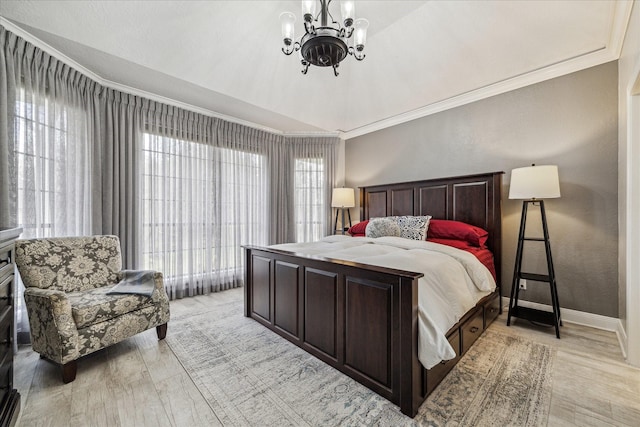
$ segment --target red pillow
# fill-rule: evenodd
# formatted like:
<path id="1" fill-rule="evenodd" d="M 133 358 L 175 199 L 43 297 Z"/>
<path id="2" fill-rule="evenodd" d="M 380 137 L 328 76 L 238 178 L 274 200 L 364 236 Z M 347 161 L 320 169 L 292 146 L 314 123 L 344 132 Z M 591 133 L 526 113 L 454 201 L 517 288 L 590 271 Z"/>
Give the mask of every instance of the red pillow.
<path id="1" fill-rule="evenodd" d="M 484 247 L 488 237 L 488 232 L 481 228 L 459 221 L 446 220 L 430 219 L 428 230 L 427 239 L 449 239 L 460 240 L 468 242 L 470 245 L 478 247 Z"/>
<path id="2" fill-rule="evenodd" d="M 472 247 L 468 242 L 460 240 L 454 239 L 434 238 L 430 238 L 430 236 L 427 240 L 427 241 L 441 244 L 464 250 L 468 249 Z"/>
<path id="3" fill-rule="evenodd" d="M 369 221 L 370 220 L 365 220 L 354 225 L 348 229 L 348 233 L 353 236 L 365 235 L 366 227 Z"/>

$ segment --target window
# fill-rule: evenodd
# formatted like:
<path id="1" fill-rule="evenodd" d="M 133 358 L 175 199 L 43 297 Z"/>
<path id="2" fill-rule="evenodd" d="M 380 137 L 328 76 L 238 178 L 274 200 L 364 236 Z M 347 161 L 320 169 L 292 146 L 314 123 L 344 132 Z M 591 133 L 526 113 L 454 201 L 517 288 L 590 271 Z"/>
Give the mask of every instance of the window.
<path id="1" fill-rule="evenodd" d="M 314 241 L 324 237 L 327 222 L 325 205 L 326 193 L 326 179 L 324 171 L 324 159 L 320 158 L 297 158 L 295 161 L 295 172 L 294 185 L 295 189 L 294 198 L 295 208 L 296 242 Z"/>
<path id="2" fill-rule="evenodd" d="M 267 218 L 266 163 L 263 155 L 209 146 L 205 144 L 145 133 L 143 142 L 142 223 L 143 232 L 142 253 L 143 268 L 162 271 L 169 283 L 183 285 L 198 294 L 209 285 L 214 286 L 224 282 L 237 280 L 242 277 L 244 265 L 241 246 L 245 244 L 267 244 Z"/>

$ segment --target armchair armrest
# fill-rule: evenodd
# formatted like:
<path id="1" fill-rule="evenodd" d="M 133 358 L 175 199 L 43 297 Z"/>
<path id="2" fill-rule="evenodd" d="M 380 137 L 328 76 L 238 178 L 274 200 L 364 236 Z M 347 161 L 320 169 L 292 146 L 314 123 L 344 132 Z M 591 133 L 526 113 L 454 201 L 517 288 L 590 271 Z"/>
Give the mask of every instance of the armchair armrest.
<path id="1" fill-rule="evenodd" d="M 70 303 L 65 293 L 59 290 L 30 287 L 25 290 L 24 295 L 30 323 L 32 346 L 35 351 L 56 362 L 64 364 L 78 357 L 78 332 L 73 317 Z"/>
<path id="2" fill-rule="evenodd" d="M 163 275 L 161 272 L 157 272 L 157 270 L 154 274 L 154 281 L 157 289 L 165 290 L 164 289 Z"/>
<path id="3" fill-rule="evenodd" d="M 164 290 L 163 275 L 160 271 L 142 270 L 126 270 L 126 271 L 130 273 L 137 272 L 153 272 L 154 284 L 156 289 L 160 290 Z M 124 279 L 125 274 L 125 270 L 123 270 L 117 273 L 117 278 L 118 282 Z"/>

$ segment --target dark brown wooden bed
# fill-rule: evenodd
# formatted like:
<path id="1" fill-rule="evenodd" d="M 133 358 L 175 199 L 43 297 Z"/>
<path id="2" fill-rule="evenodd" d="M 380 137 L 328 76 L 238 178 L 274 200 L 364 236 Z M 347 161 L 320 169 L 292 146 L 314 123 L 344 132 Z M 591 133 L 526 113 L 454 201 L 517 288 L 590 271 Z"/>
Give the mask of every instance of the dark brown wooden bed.
<path id="1" fill-rule="evenodd" d="M 502 172 L 365 187 L 360 189 L 361 219 L 395 215 L 430 215 L 434 218 L 458 220 L 483 228 L 489 232 L 487 244 L 494 254 L 498 289 L 483 299 L 445 334 L 458 356 L 429 370 L 424 369 L 418 359 L 418 280 L 422 274 L 320 257 L 306 256 L 271 248 L 245 247 L 246 264 L 245 285 L 245 316 L 250 317 L 399 406 L 404 414 L 414 418 L 420 405 L 500 312 L 501 208 L 501 180 Z"/>

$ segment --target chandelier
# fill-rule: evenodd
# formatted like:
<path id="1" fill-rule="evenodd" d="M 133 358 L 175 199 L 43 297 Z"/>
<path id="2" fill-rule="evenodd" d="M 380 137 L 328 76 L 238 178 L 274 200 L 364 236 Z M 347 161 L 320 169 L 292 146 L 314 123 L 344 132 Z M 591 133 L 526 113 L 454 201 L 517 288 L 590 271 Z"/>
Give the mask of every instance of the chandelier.
<path id="1" fill-rule="evenodd" d="M 304 21 L 305 33 L 299 41 L 294 42 L 294 26 L 296 18 L 292 12 L 283 12 L 280 16 L 282 27 L 283 45 L 282 50 L 285 55 L 290 55 L 294 52 L 299 51 L 303 68 L 302 73 L 306 75 L 310 65 L 322 67 L 332 67 L 335 75 L 338 76 L 337 68 L 342 60 L 349 54 L 355 57 L 359 62 L 365 58 L 363 51 L 365 46 L 367 29 L 369 24 L 367 20 L 362 18 L 354 20 L 354 2 L 350 0 L 344 0 L 340 2 L 343 27 L 338 23 L 329 12 L 329 6 L 333 0 L 302 0 L 302 13 Z M 316 15 L 316 2 L 320 2 L 320 12 Z M 351 39 L 352 45 L 348 46 Z"/>

